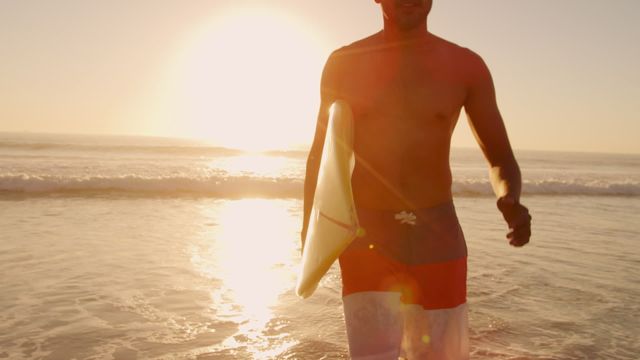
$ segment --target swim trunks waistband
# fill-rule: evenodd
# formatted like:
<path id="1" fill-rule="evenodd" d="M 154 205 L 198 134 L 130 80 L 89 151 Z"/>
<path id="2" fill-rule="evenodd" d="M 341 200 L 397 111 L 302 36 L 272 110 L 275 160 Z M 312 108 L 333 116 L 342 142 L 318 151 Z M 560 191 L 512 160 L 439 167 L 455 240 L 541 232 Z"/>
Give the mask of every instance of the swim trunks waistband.
<path id="1" fill-rule="evenodd" d="M 396 211 L 371 209 L 359 207 L 357 211 L 360 224 L 366 231 L 366 236 L 356 239 L 346 251 L 358 249 L 367 249 L 377 251 L 402 263 L 409 264 L 426 264 L 447 261 L 467 256 L 466 244 L 463 233 L 460 227 L 453 202 L 450 201 L 433 207 L 415 210 Z"/>

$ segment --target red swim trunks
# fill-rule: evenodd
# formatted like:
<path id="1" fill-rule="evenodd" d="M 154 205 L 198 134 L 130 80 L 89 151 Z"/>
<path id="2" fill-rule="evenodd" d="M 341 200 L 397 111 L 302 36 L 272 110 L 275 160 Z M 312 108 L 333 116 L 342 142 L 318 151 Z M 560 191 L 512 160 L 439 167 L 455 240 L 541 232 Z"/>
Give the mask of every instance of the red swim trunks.
<path id="1" fill-rule="evenodd" d="M 464 237 L 452 201 L 434 207 L 413 211 L 399 212 L 358 208 L 358 214 L 361 225 L 366 231 L 367 235 L 354 241 L 341 256 L 339 260 L 342 274 L 343 296 L 361 292 L 400 292 L 403 304 L 419 304 L 426 310 L 453 308 L 466 302 L 467 251 Z"/>

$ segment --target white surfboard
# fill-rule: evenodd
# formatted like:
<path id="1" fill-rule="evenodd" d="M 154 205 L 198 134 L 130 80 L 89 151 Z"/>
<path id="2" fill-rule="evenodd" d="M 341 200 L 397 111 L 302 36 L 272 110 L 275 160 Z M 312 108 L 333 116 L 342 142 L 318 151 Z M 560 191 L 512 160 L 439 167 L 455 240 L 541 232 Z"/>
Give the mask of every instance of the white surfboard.
<path id="1" fill-rule="evenodd" d="M 312 210 L 304 246 L 301 266 L 296 289 L 297 295 L 305 298 L 313 294 L 320 280 L 339 256 L 357 236 L 364 236 L 364 230 L 360 228 L 352 194 L 351 177 L 355 163 L 353 148 L 353 116 L 350 108 L 345 101 L 337 101 L 331 106 L 327 130 L 320 165 Z"/>

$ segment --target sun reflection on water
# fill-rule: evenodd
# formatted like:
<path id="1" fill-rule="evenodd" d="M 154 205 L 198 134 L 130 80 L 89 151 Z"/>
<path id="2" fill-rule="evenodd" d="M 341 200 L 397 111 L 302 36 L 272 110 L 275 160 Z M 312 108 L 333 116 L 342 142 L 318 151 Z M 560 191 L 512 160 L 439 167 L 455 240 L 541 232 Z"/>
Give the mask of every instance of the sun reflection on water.
<path id="1" fill-rule="evenodd" d="M 258 153 L 250 153 L 248 154 L 230 157 L 221 157 L 211 161 L 207 166 L 212 169 L 221 169 L 225 171 L 231 176 L 256 176 L 273 178 L 286 177 L 302 177 L 301 171 L 303 159 L 295 159 Z"/>
<path id="2" fill-rule="evenodd" d="M 255 199 L 243 199 L 232 201 L 227 201 L 212 210 L 204 209 L 206 217 L 211 218 L 218 224 L 204 234 L 204 243 L 199 246 L 194 246 L 191 251 L 191 262 L 200 274 L 208 278 L 222 280 L 223 286 L 211 290 L 212 306 L 220 318 L 239 324 L 239 332 L 222 343 L 223 347 L 236 347 L 244 345 L 256 352 L 263 353 L 274 348 L 277 342 L 273 338 L 269 339 L 263 332 L 269 321 L 274 318 L 273 309 L 280 295 L 288 291 L 292 291 L 294 280 L 295 240 L 297 236 L 298 218 L 291 213 L 291 201 Z"/>

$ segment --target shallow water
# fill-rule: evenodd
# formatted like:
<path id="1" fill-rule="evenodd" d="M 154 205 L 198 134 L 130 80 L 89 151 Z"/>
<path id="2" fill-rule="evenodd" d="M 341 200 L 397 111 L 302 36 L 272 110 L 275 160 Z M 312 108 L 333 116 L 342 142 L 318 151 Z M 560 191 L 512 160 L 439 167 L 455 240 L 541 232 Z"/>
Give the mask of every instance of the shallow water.
<path id="1" fill-rule="evenodd" d="M 128 196 L 104 193 L 91 196 L 48 195 L 42 196 L 4 195 L 0 197 L 0 290 L 0 358 L 23 359 L 173 359 L 231 359 L 235 358 L 330 359 L 348 358 L 341 307 L 339 273 L 334 266 L 315 295 L 306 301 L 298 300 L 293 293 L 299 249 L 298 244 L 301 203 L 298 199 L 218 199 L 207 197 Z M 534 238 L 530 245 L 521 249 L 510 248 L 503 239 L 505 230 L 490 197 L 464 197 L 455 200 L 469 247 L 469 293 L 472 359 L 635 359 L 640 351 L 640 320 L 638 276 L 640 272 L 639 225 L 640 202 L 634 197 L 590 196 L 539 196 L 526 199 L 534 217 Z"/>
<path id="2" fill-rule="evenodd" d="M 248 153 L 179 139 L 0 133 L 0 359 L 348 359 L 340 296 L 340 274 L 334 266 L 312 298 L 302 301 L 293 294 L 299 251 L 302 181 L 306 153 L 299 151 Z M 504 239 L 505 228 L 492 198 L 484 160 L 478 150 L 454 149 L 451 156 L 456 204 L 469 247 L 469 294 L 472 359 L 635 359 L 640 352 L 639 319 L 640 231 L 640 155 L 516 152 L 524 175 L 524 201 L 534 216 L 534 236 L 531 244 L 520 250 L 509 247 Z"/>

